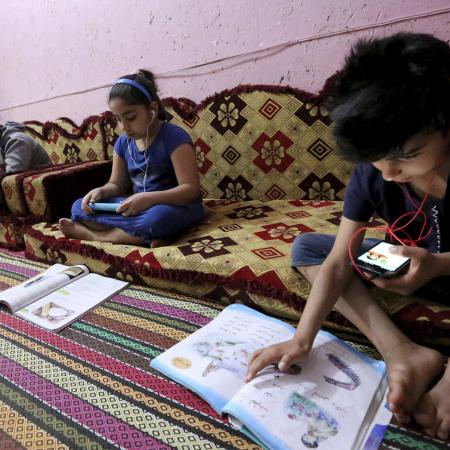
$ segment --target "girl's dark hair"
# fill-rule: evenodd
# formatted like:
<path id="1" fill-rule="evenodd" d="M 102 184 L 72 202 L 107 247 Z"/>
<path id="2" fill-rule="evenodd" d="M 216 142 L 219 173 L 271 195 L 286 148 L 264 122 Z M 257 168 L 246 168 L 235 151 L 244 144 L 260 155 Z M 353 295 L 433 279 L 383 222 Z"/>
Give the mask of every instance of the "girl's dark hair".
<path id="1" fill-rule="evenodd" d="M 326 103 L 333 121 L 333 131 L 338 149 L 344 158 L 357 162 L 368 161 L 375 161 L 389 157 L 402 156 L 402 146 L 406 140 L 420 132 L 448 131 L 450 126 L 450 48 L 447 43 L 427 34 L 399 33 L 385 38 L 358 41 L 347 58 L 344 66 L 331 89 Z"/>
<path id="2" fill-rule="evenodd" d="M 123 78 L 135 81 L 144 87 L 148 92 L 153 100 L 153 101 L 157 102 L 159 112 L 157 117 L 161 120 L 166 120 L 167 116 L 157 92 L 157 88 L 153 73 L 145 69 L 141 69 L 135 74 L 125 75 L 118 78 L 122 79 Z M 134 105 L 143 105 L 150 106 L 150 101 L 140 90 L 135 87 L 128 84 L 119 83 L 113 85 L 109 93 L 108 102 L 115 98 L 119 98 L 128 103 Z"/>

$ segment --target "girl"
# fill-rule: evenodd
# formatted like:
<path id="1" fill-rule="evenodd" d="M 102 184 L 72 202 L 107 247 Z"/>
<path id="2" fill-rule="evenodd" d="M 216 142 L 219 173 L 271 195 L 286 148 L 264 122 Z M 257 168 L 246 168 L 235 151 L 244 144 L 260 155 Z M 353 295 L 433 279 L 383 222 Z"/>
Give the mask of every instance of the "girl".
<path id="1" fill-rule="evenodd" d="M 65 237 L 86 240 L 93 240 L 118 244 L 148 244 L 153 247 L 159 245 L 162 240 L 171 238 L 200 222 L 204 215 L 195 155 L 190 137 L 183 129 L 165 121 L 165 113 L 158 97 L 153 74 L 145 70 L 141 70 L 136 74 L 123 76 L 114 83 L 109 94 L 109 107 L 121 124 L 123 131 L 116 143 L 110 180 L 104 185 L 88 192 L 83 198 L 76 201 L 73 206 L 71 219 L 64 218 L 59 220 L 60 228 Z M 90 205 L 95 202 L 120 203 L 114 213 L 95 213 Z M 129 190 L 131 184 L 133 194 L 128 197 L 124 196 Z"/>

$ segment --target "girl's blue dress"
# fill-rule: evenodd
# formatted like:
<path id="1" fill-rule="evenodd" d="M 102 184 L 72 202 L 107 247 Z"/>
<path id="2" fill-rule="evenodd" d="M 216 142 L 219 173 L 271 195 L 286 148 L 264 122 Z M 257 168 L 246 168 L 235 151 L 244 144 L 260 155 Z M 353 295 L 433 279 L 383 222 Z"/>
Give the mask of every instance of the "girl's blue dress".
<path id="1" fill-rule="evenodd" d="M 170 158 L 173 151 L 181 145 L 187 143 L 192 145 L 192 141 L 188 134 L 181 128 L 175 125 L 164 122 L 151 145 L 143 152 L 139 151 L 134 140 L 128 138 L 123 133 L 117 140 L 115 146 L 115 153 L 126 161 L 129 175 L 133 186 L 133 193 L 168 190 L 178 185 L 174 169 Z M 173 238 L 201 222 L 204 217 L 204 212 L 201 195 L 192 202 L 185 205 L 158 204 L 133 216 L 124 217 L 120 214 L 100 213 L 88 214 L 82 210 L 81 205 L 82 199 L 78 199 L 72 206 L 72 221 L 95 222 L 113 228 L 120 228 L 130 235 L 141 238 L 145 243 L 151 243 L 154 239 L 163 238 Z M 127 197 L 116 197 L 100 200 L 104 202 L 119 202 Z"/>

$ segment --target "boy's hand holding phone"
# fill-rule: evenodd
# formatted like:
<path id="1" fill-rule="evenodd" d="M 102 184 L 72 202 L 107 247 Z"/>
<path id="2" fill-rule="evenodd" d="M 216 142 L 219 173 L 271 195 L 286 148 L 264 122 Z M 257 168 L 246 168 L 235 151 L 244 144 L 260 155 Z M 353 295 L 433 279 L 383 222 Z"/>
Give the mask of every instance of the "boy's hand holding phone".
<path id="1" fill-rule="evenodd" d="M 362 254 L 356 259 L 356 263 L 361 270 L 362 271 L 377 276 L 388 278 L 392 278 L 398 276 L 406 271 L 411 261 L 409 257 L 403 256 L 390 251 L 396 247 L 388 242 L 383 241 L 378 243 Z"/>
<path id="2" fill-rule="evenodd" d="M 439 265 L 436 259 L 440 254 L 429 253 L 426 249 L 418 247 L 398 246 L 394 246 L 390 251 L 393 255 L 405 257 L 409 259 L 407 271 L 394 278 L 381 276 L 370 281 L 375 285 L 383 289 L 398 293 L 402 295 L 409 295 L 411 294 L 432 279 L 441 275 L 437 272 Z"/>

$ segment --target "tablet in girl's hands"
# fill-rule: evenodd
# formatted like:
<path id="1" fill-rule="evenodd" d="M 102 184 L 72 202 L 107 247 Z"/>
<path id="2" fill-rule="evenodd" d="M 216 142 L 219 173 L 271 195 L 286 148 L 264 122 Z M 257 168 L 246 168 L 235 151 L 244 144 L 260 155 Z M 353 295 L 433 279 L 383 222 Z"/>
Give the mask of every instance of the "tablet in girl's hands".
<path id="1" fill-rule="evenodd" d="M 402 274 L 408 267 L 410 263 L 410 258 L 390 253 L 389 248 L 394 246 L 391 244 L 383 241 L 377 244 L 361 255 L 357 258 L 356 263 L 361 270 L 379 275 L 385 277 L 393 277 Z"/>
<path id="2" fill-rule="evenodd" d="M 89 206 L 93 211 L 100 212 L 117 213 L 117 208 L 122 204 L 118 203 L 106 203 L 97 202 L 93 203 L 89 203 Z"/>

